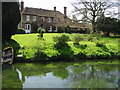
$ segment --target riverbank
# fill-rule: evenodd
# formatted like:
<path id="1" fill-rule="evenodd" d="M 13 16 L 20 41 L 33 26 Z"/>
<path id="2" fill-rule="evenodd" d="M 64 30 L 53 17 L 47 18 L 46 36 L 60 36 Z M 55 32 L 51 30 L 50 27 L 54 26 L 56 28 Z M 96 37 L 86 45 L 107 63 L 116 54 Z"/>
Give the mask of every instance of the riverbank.
<path id="1" fill-rule="evenodd" d="M 79 44 L 75 44 L 75 41 L 79 39 L 79 37 L 75 38 L 77 39 L 73 39 L 77 34 L 65 34 L 71 39 L 67 42 L 66 46 L 62 46 L 61 48 L 57 48 L 55 47 L 56 43 L 53 38 L 63 34 L 57 33 L 45 33 L 43 39 L 38 39 L 38 34 L 18 34 L 13 36 L 12 39 L 13 39 L 18 43 L 20 44 L 21 48 L 19 51 L 18 56 L 22 55 L 22 59 L 20 60 L 37 61 L 64 61 L 71 60 L 69 61 L 78 60 L 96 59 L 106 59 L 115 58 L 119 58 L 120 56 L 118 52 L 118 42 L 119 38 L 103 37 L 94 35 L 80 34 L 81 37 L 82 35 L 82 40 L 80 40 Z"/>

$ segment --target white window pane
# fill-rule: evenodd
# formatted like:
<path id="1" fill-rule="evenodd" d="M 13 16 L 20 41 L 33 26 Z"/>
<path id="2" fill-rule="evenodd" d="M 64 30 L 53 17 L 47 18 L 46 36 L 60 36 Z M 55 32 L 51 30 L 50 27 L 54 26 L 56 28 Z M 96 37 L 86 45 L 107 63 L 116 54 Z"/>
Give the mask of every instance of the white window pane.
<path id="1" fill-rule="evenodd" d="M 48 22 L 51 22 L 51 18 L 48 18 Z"/>
<path id="2" fill-rule="evenodd" d="M 41 20 L 44 21 L 45 21 L 45 17 L 42 17 Z"/>
<path id="3" fill-rule="evenodd" d="M 30 16 L 28 15 L 26 15 L 26 21 L 30 21 Z"/>
<path id="4" fill-rule="evenodd" d="M 33 16 L 33 21 L 36 21 L 36 16 Z"/>

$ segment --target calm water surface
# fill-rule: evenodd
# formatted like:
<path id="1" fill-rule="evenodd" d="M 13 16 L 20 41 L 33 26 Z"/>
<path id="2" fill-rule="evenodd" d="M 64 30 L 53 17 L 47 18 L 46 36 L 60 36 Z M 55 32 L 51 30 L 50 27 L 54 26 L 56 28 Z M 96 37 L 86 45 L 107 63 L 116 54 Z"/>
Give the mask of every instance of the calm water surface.
<path id="1" fill-rule="evenodd" d="M 3 88 L 118 88 L 118 80 L 120 79 L 119 75 L 120 71 L 118 68 L 118 64 L 111 64 L 97 63 L 91 62 L 86 64 L 79 62 L 52 62 L 50 63 L 45 64 L 39 63 L 17 63 L 11 66 L 5 65 L 3 67 L 3 72 L 2 70 L 3 76 L 2 74 L 3 82 Z"/>

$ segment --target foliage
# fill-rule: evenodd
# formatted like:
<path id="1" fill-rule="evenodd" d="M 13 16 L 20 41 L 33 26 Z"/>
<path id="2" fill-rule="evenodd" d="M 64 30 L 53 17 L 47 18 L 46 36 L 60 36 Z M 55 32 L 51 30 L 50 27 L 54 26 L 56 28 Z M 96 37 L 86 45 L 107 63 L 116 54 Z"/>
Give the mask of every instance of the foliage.
<path id="1" fill-rule="evenodd" d="M 96 46 L 100 47 L 104 46 L 107 42 L 105 41 L 97 40 L 95 41 L 96 45 Z"/>
<path id="2" fill-rule="evenodd" d="M 42 28 L 38 28 L 37 32 L 40 33 L 44 33 L 45 31 L 46 30 Z"/>
<path id="3" fill-rule="evenodd" d="M 19 51 L 25 55 L 24 59 L 34 59 L 36 61 L 41 61 L 52 60 L 56 61 L 61 60 L 59 61 L 66 60 L 75 60 L 90 59 L 94 59 L 111 58 L 120 56 L 118 52 L 118 38 L 103 37 L 99 37 L 99 40 L 93 40 L 87 41 L 89 40 L 84 40 L 80 41 L 80 45 L 73 44 L 73 41 L 68 40 L 71 39 L 74 37 L 74 34 L 69 34 L 51 33 L 46 33 L 45 32 L 44 37 L 45 40 L 40 39 L 39 41 L 37 38 L 38 34 L 22 34 L 14 35 L 12 38 L 18 42 L 21 46 L 24 46 L 24 49 Z M 85 34 L 81 35 L 83 34 L 80 35 L 85 38 L 88 36 L 92 36 L 91 37 L 93 36 Z M 94 38 L 96 38 L 95 35 Z M 64 37 L 66 39 L 63 39 Z M 62 39 L 60 39 L 61 37 Z M 60 40 L 60 44 L 59 42 Z"/>
<path id="4" fill-rule="evenodd" d="M 79 34 L 75 34 L 72 40 L 74 43 L 74 44 L 78 44 L 79 46 L 79 42 L 85 39 L 84 38 L 83 36 Z"/>
<path id="5" fill-rule="evenodd" d="M 96 26 L 95 28 L 96 24 L 96 21 L 97 17 L 98 17 L 105 13 L 106 10 L 110 10 L 108 9 L 111 8 L 114 4 L 110 1 L 112 0 L 110 0 L 107 2 L 106 2 L 103 0 L 104 1 L 98 0 L 99 1 L 89 0 L 84 0 L 86 1 L 80 0 L 75 1 L 77 2 L 72 3 L 72 4 L 75 9 L 74 11 L 76 15 L 82 15 L 83 16 L 82 21 L 84 22 L 88 22 L 92 24 L 92 28 L 94 33 L 96 30 Z"/>
<path id="6" fill-rule="evenodd" d="M 118 19 L 109 17 L 101 17 L 97 19 L 97 29 L 100 31 L 104 31 L 102 32 L 106 33 L 107 36 L 109 36 L 109 33 L 119 33 L 120 31 L 119 23 L 120 21 Z"/>
<path id="7" fill-rule="evenodd" d="M 16 34 L 25 34 L 25 32 L 24 28 L 18 28 L 16 32 Z"/>
<path id="8" fill-rule="evenodd" d="M 67 42 L 70 40 L 69 36 L 65 34 L 63 34 L 53 37 L 54 42 L 56 42 L 56 47 L 60 48 L 66 46 L 67 46 Z"/>
<path id="9" fill-rule="evenodd" d="M 99 37 L 95 37 L 91 35 L 89 35 L 85 37 L 85 40 L 89 41 L 94 42 L 97 40 L 99 40 Z"/>
<path id="10" fill-rule="evenodd" d="M 34 57 L 36 60 L 40 60 L 44 59 L 45 56 L 46 58 L 46 54 L 42 51 L 46 48 L 45 47 L 46 44 L 44 40 L 39 40 L 35 43 L 34 47 L 35 51 L 34 55 L 36 56 Z"/>
<path id="11" fill-rule="evenodd" d="M 2 5 L 2 38 L 5 39 L 3 38 L 8 39 L 10 39 L 12 35 L 14 35 L 17 30 L 18 25 L 20 21 L 20 15 L 19 4 L 16 2 L 10 2 L 12 3 L 7 2 L 3 2 Z"/>
<path id="12" fill-rule="evenodd" d="M 68 26 L 65 28 L 65 32 L 71 34 L 72 33 L 72 29 Z"/>
<path id="13" fill-rule="evenodd" d="M 38 28 L 37 31 L 39 33 L 39 37 L 43 37 L 43 33 L 45 32 L 45 29 L 41 28 Z"/>

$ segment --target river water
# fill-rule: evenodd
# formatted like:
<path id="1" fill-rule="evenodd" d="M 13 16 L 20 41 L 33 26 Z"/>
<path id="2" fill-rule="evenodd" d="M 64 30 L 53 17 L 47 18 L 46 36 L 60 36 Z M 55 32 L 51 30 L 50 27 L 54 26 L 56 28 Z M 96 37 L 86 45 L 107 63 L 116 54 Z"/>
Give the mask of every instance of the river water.
<path id="1" fill-rule="evenodd" d="M 12 65 L 4 65 L 2 69 L 2 84 L 3 88 L 118 88 L 120 83 L 120 76 L 119 64 L 115 63 L 107 63 L 106 65 L 106 62 L 69 62 L 52 62 L 48 63 L 16 63 Z"/>

